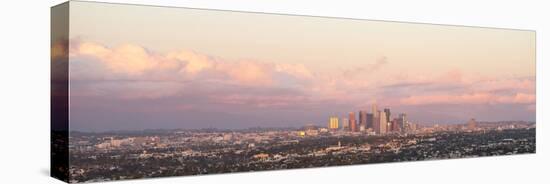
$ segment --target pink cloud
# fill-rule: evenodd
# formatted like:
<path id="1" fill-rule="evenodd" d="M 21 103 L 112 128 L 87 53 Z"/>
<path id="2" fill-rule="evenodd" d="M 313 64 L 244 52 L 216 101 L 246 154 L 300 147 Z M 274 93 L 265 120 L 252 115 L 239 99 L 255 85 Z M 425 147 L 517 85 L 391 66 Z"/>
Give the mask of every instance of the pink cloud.
<path id="1" fill-rule="evenodd" d="M 104 78 L 106 74 L 111 79 L 116 77 L 117 74 L 120 77 L 136 79 L 191 80 L 201 80 L 196 77 L 202 77 L 202 79 L 224 81 L 232 84 L 250 86 L 271 86 L 275 84 L 275 75 L 285 74 L 299 80 L 309 80 L 314 76 L 305 66 L 298 64 L 279 64 L 247 60 L 242 60 L 230 61 L 214 57 L 189 50 L 182 50 L 165 54 L 156 53 L 138 45 L 126 44 L 113 47 L 108 47 L 97 43 L 77 40 L 74 40 L 71 46 L 71 60 L 78 60 L 87 62 L 108 69 L 108 71 L 102 71 L 96 74 L 98 78 Z M 73 76 L 79 78 L 78 68 L 76 68 Z M 87 60 L 84 58 L 92 58 L 92 60 Z"/>
<path id="2" fill-rule="evenodd" d="M 271 65 L 267 64 L 249 61 L 242 61 L 235 63 L 225 63 L 218 68 L 221 72 L 226 73 L 233 79 L 240 84 L 244 85 L 261 86 L 271 86 L 273 83 L 273 68 Z"/>
<path id="3" fill-rule="evenodd" d="M 189 50 L 181 50 L 164 54 L 152 51 L 138 45 L 128 44 L 111 47 L 92 42 L 72 40 L 70 51 L 71 60 L 87 64 L 85 65 L 71 65 L 71 78 L 76 79 L 92 80 L 97 82 L 73 88 L 71 94 L 84 96 L 97 95 L 112 95 L 127 99 L 144 98 L 158 98 L 177 95 L 183 92 L 197 90 L 209 92 L 225 91 L 222 86 L 235 86 L 241 90 L 227 92 L 226 97 L 216 99 L 218 103 L 237 104 L 241 103 L 264 107 L 281 106 L 303 101 L 302 97 L 292 97 L 276 94 L 251 95 L 255 91 L 246 91 L 252 89 L 290 89 L 305 94 L 310 101 L 327 102 L 356 106 L 375 101 L 382 103 L 394 105 L 455 104 L 526 104 L 535 103 L 535 80 L 528 78 L 501 78 L 470 75 L 460 70 L 453 70 L 431 73 L 413 73 L 413 71 L 393 71 L 387 69 L 390 65 L 385 57 L 373 63 L 346 69 L 338 69 L 322 72 L 314 72 L 302 64 L 275 63 L 250 60 L 228 60 Z M 187 86 L 186 82 L 193 82 L 195 86 Z M 116 83 L 108 83 L 108 81 L 120 81 Z"/>
<path id="4" fill-rule="evenodd" d="M 513 95 L 500 95 L 488 93 L 469 93 L 471 94 L 449 95 L 429 95 L 411 96 L 401 99 L 400 102 L 405 105 L 415 105 L 438 104 L 526 104 L 535 103 L 535 95 L 531 94 L 517 93 Z"/>
<path id="5" fill-rule="evenodd" d="M 275 67 L 275 71 L 278 72 L 285 73 L 289 75 L 294 76 L 300 79 L 312 79 L 314 76 L 314 74 L 302 64 L 287 64 L 284 63 L 280 64 L 276 64 Z"/>
<path id="6" fill-rule="evenodd" d="M 81 96 L 106 95 L 117 96 L 128 99 L 137 98 L 157 98 L 176 95 L 180 92 L 193 89 L 187 89 L 184 84 L 189 81 L 206 86 L 210 83 L 233 85 L 245 87 L 268 87 L 275 88 L 282 87 L 280 82 L 285 82 L 275 78 L 279 75 L 291 76 L 285 80 L 310 80 L 314 76 L 305 66 L 297 64 L 279 64 L 247 60 L 230 61 L 189 50 L 182 50 L 165 54 L 157 53 L 137 45 L 127 44 L 112 47 L 108 47 L 97 43 L 78 40 L 73 40 L 71 46 L 71 78 L 75 80 L 96 81 L 72 89 L 73 95 Z"/>
<path id="7" fill-rule="evenodd" d="M 479 90 L 490 91 L 495 91 L 510 90 L 519 91 L 527 93 L 534 93 L 536 88 L 535 87 L 536 83 L 534 79 L 524 78 L 506 78 L 502 79 L 493 79 L 479 80 L 472 84 L 472 88 L 473 87 Z"/>
<path id="8" fill-rule="evenodd" d="M 88 56 L 96 59 L 109 69 L 111 72 L 133 76 L 142 74 L 146 71 L 152 69 L 160 63 L 164 62 L 164 58 L 161 57 L 148 52 L 145 48 L 139 46 L 128 44 L 122 45 L 112 48 L 108 48 L 99 44 L 91 42 L 72 42 L 77 44 L 72 47 L 71 56 L 72 56 L 71 60 L 80 56 Z"/>
<path id="9" fill-rule="evenodd" d="M 184 72 L 193 75 L 205 70 L 211 69 L 214 67 L 215 63 L 211 57 L 192 51 L 186 50 L 182 50 L 178 52 L 173 52 L 166 55 L 167 59 L 174 60 L 176 60 L 180 62 L 185 63 L 185 67 L 180 68 L 184 71 L 180 71 L 180 72 Z M 172 65 L 172 67 L 178 67 L 179 69 L 179 66 Z"/>

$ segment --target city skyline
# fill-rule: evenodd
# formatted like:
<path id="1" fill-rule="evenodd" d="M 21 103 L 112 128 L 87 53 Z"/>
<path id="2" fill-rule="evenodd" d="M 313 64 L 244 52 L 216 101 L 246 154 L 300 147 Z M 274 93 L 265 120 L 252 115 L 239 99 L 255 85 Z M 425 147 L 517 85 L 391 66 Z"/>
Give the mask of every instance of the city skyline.
<path id="1" fill-rule="evenodd" d="M 366 135 L 383 135 L 387 133 L 404 133 L 416 130 L 418 126 L 426 127 L 441 126 L 463 126 L 472 129 L 472 122 L 477 123 L 476 118 L 472 117 L 463 122 L 451 123 L 425 122 L 409 121 L 408 116 L 405 112 L 400 112 L 395 116 L 390 116 L 390 108 L 388 107 L 383 108 L 384 111 L 378 111 L 378 104 L 374 104 L 372 104 L 372 111 L 364 110 L 351 111 L 341 116 L 334 114 L 327 116 L 329 121 L 323 122 L 314 122 L 308 121 L 304 123 L 293 126 L 282 126 L 264 127 L 258 126 L 235 128 L 206 127 L 196 128 L 170 128 L 174 130 L 187 130 L 191 131 L 202 130 L 229 130 L 234 131 L 256 129 L 260 130 L 279 129 L 293 129 L 295 130 L 306 129 L 314 127 L 326 128 L 327 130 L 336 131 L 359 132 L 366 133 Z M 121 131 L 130 132 L 136 132 L 152 130 L 169 130 L 171 129 L 155 128 L 149 129 L 119 130 L 97 131 L 77 131 L 75 132 L 101 133 L 105 133 Z M 480 121 L 486 123 L 500 123 L 507 124 L 511 122 L 534 123 L 536 121 L 514 120 L 503 120 L 501 121 Z M 416 127 L 411 129 L 411 126 Z M 381 126 L 385 124 L 387 126 Z"/>
<path id="2" fill-rule="evenodd" d="M 512 120 L 535 121 L 536 102 L 534 45 L 536 35 L 530 31 L 388 22 L 378 21 L 243 13 L 239 12 L 133 6 L 99 3 L 77 2 L 72 5 L 71 18 L 71 33 L 69 37 L 71 130 L 87 131 L 162 129 L 175 129 L 273 127 L 298 127 L 311 123 L 326 126 L 329 117 L 335 115 L 340 119 L 353 110 L 357 129 L 368 125 L 368 115 L 360 112 L 370 108 L 373 103 L 384 104 L 379 110 L 391 107 L 391 120 L 384 114 L 389 122 L 400 113 L 406 113 L 410 121 L 432 123 L 466 123 L 471 117 L 481 121 L 499 121 Z M 126 16 L 110 16 L 122 12 Z M 194 17 L 201 17 L 201 21 L 194 21 Z M 329 29 L 322 25 L 336 25 Z"/>
<path id="3" fill-rule="evenodd" d="M 535 51 L 535 31 L 407 23 L 335 18 L 117 4 L 80 1 L 70 1 L 51 8 L 50 141 L 50 176 L 68 183 L 83 183 L 176 176 L 184 176 L 384 163 L 534 154 L 537 146 Z"/>

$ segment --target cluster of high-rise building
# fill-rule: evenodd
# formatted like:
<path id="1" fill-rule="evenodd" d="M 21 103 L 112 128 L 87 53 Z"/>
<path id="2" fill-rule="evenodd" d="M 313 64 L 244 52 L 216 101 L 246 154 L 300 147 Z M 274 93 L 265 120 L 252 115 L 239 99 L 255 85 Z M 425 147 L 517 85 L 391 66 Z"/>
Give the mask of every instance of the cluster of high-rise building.
<path id="1" fill-rule="evenodd" d="M 350 112 L 347 116 L 341 118 L 341 119 L 337 116 L 333 116 L 329 117 L 328 129 L 333 130 L 341 130 L 353 132 L 371 132 L 377 134 L 385 134 L 391 132 L 404 132 L 412 129 L 413 128 L 407 120 L 407 115 L 404 113 L 398 114 L 398 117 L 392 118 L 391 110 L 388 108 L 383 109 L 382 111 L 378 109 L 377 104 L 373 104 L 370 113 L 366 110 L 359 110 L 358 113 L 354 112 Z"/>

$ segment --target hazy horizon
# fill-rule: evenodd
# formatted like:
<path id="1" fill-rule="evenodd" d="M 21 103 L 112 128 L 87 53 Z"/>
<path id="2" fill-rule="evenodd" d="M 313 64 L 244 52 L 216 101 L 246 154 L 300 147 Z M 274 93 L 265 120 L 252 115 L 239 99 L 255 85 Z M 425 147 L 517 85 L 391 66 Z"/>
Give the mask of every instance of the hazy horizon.
<path id="1" fill-rule="evenodd" d="M 412 122 L 427 123 L 464 123 L 472 117 L 480 121 L 503 121 L 510 120 L 535 121 L 536 108 L 535 33 L 531 31 L 406 23 L 347 19 L 248 13 L 238 12 L 123 5 L 72 1 L 71 5 L 69 62 L 70 66 L 70 131 L 93 131 L 160 129 L 176 129 L 274 127 L 297 127 L 307 124 L 326 125 L 330 116 L 347 117 L 348 111 L 371 110 L 371 105 L 377 102 L 379 110 L 389 107 L 394 118 L 399 113 L 406 113 Z"/>

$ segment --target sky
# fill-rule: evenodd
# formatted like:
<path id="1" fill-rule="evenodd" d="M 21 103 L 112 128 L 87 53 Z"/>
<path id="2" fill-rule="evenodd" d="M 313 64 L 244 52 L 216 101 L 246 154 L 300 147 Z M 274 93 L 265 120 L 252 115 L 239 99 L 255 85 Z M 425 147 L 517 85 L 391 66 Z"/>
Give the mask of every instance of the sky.
<path id="1" fill-rule="evenodd" d="M 535 35 L 533 31 L 405 23 L 222 11 L 110 4 L 72 1 L 70 15 L 70 118 L 72 130 L 91 131 L 187 128 L 191 129 L 200 128 L 297 127 L 309 124 L 326 125 L 330 116 L 345 117 L 349 111 L 369 110 L 374 102 L 381 108 L 391 108 L 392 114 L 407 113 L 410 121 L 421 123 L 463 123 L 472 118 L 483 121 L 518 120 L 535 121 Z"/>

